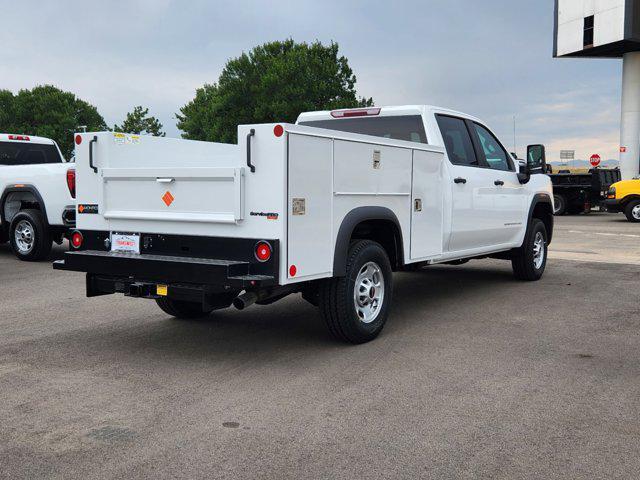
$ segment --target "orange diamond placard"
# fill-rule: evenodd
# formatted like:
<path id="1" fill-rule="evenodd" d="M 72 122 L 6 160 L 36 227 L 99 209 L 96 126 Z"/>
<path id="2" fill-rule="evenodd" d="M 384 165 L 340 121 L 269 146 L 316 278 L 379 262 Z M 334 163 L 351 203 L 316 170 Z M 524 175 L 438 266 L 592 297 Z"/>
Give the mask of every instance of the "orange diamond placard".
<path id="1" fill-rule="evenodd" d="M 167 207 L 171 205 L 175 199 L 173 195 L 168 191 L 162 196 L 162 199 L 167 206 Z"/>

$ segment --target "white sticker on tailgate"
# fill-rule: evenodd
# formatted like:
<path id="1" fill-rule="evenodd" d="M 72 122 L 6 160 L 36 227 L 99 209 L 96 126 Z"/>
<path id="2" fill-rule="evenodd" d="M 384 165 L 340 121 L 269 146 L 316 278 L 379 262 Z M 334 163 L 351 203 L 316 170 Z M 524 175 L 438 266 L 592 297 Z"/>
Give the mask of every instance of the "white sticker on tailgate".
<path id="1" fill-rule="evenodd" d="M 140 234 L 131 234 L 111 233 L 111 251 L 118 252 L 122 252 L 133 253 L 140 254 Z"/>

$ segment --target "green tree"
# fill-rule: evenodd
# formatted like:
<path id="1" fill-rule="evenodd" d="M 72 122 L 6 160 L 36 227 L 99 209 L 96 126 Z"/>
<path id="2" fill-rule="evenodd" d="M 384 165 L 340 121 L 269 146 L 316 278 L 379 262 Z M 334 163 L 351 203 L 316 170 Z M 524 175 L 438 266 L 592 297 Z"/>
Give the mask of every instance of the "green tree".
<path id="1" fill-rule="evenodd" d="M 73 134 L 81 126 L 86 126 L 88 131 L 99 131 L 107 129 L 103 118 L 94 106 L 76 97 L 73 93 L 63 91 L 51 85 L 45 85 L 36 87 L 30 90 L 26 89 L 20 90 L 16 96 L 6 90 L 0 91 L 0 131 L 20 134 L 40 136 L 51 138 L 57 142 L 64 156 L 68 158 L 74 149 Z"/>
<path id="2" fill-rule="evenodd" d="M 132 112 L 127 113 L 126 117 L 122 124 L 123 125 L 114 125 L 113 130 L 119 132 L 141 134 L 164 137 L 166 132 L 162 132 L 163 125 L 160 122 L 156 117 L 148 115 L 149 109 L 141 106 L 136 106 Z"/>
<path id="3" fill-rule="evenodd" d="M 264 44 L 239 57 L 228 61 L 216 84 L 206 84 L 197 90 L 195 98 L 183 107 L 176 116 L 184 138 L 232 143 L 237 141 L 237 125 L 251 123 L 294 122 L 299 114 L 304 111 L 369 106 L 373 104 L 373 99 L 358 98 L 355 91 L 356 78 L 349 65 L 346 57 L 338 55 L 338 44 L 333 42 L 327 47 L 317 41 L 311 44 L 297 43 L 290 39 Z"/>

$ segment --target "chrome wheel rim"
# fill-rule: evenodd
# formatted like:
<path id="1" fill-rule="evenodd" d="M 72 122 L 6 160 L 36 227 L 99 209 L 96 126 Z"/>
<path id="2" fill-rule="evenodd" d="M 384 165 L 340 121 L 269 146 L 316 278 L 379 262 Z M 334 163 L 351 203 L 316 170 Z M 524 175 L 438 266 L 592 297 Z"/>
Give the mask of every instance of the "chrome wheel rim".
<path id="1" fill-rule="evenodd" d="M 636 220 L 640 220 L 640 203 L 632 208 L 632 215 Z"/>
<path id="2" fill-rule="evenodd" d="M 14 237 L 16 246 L 20 254 L 28 254 L 32 250 L 34 245 L 35 233 L 34 229 L 32 225 L 29 221 L 25 220 L 20 220 L 15 229 Z"/>
<path id="3" fill-rule="evenodd" d="M 378 316 L 381 310 L 383 304 L 385 287 L 384 282 L 384 277 L 381 268 L 374 262 L 368 262 L 360 269 L 354 285 L 354 301 L 356 313 L 361 321 L 366 324 L 373 322 Z"/>
<path id="4" fill-rule="evenodd" d="M 541 268 L 543 264 L 545 257 L 545 241 L 542 232 L 537 232 L 534 239 L 533 250 L 533 256 L 534 266 L 537 270 Z"/>
<path id="5" fill-rule="evenodd" d="M 557 214 L 560 210 L 560 206 L 562 202 L 562 201 L 557 198 L 559 197 L 554 197 L 554 214 Z"/>

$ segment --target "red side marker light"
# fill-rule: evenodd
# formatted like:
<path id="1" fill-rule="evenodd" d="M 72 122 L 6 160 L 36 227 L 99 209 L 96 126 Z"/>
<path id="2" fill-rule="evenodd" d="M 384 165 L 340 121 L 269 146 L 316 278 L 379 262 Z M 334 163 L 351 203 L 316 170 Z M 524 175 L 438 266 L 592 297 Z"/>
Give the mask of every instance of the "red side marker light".
<path id="1" fill-rule="evenodd" d="M 72 234 L 71 239 L 71 245 L 75 248 L 77 249 L 81 247 L 83 242 L 83 238 L 82 234 L 78 231 L 77 231 Z"/>
<path id="2" fill-rule="evenodd" d="M 274 128 L 274 134 L 276 137 L 280 137 L 283 135 L 284 131 L 284 129 L 282 125 L 276 125 Z"/>
<path id="3" fill-rule="evenodd" d="M 266 242 L 259 242 L 256 246 L 255 255 L 258 260 L 262 262 L 268 261 L 271 257 L 272 251 L 270 244 Z"/>
<path id="4" fill-rule="evenodd" d="M 295 265 L 291 265 L 289 269 L 289 274 L 292 278 L 293 277 L 297 274 L 297 267 Z"/>
<path id="5" fill-rule="evenodd" d="M 76 135 L 75 137 L 75 141 L 76 145 L 80 145 L 82 143 L 82 139 L 81 135 Z"/>

